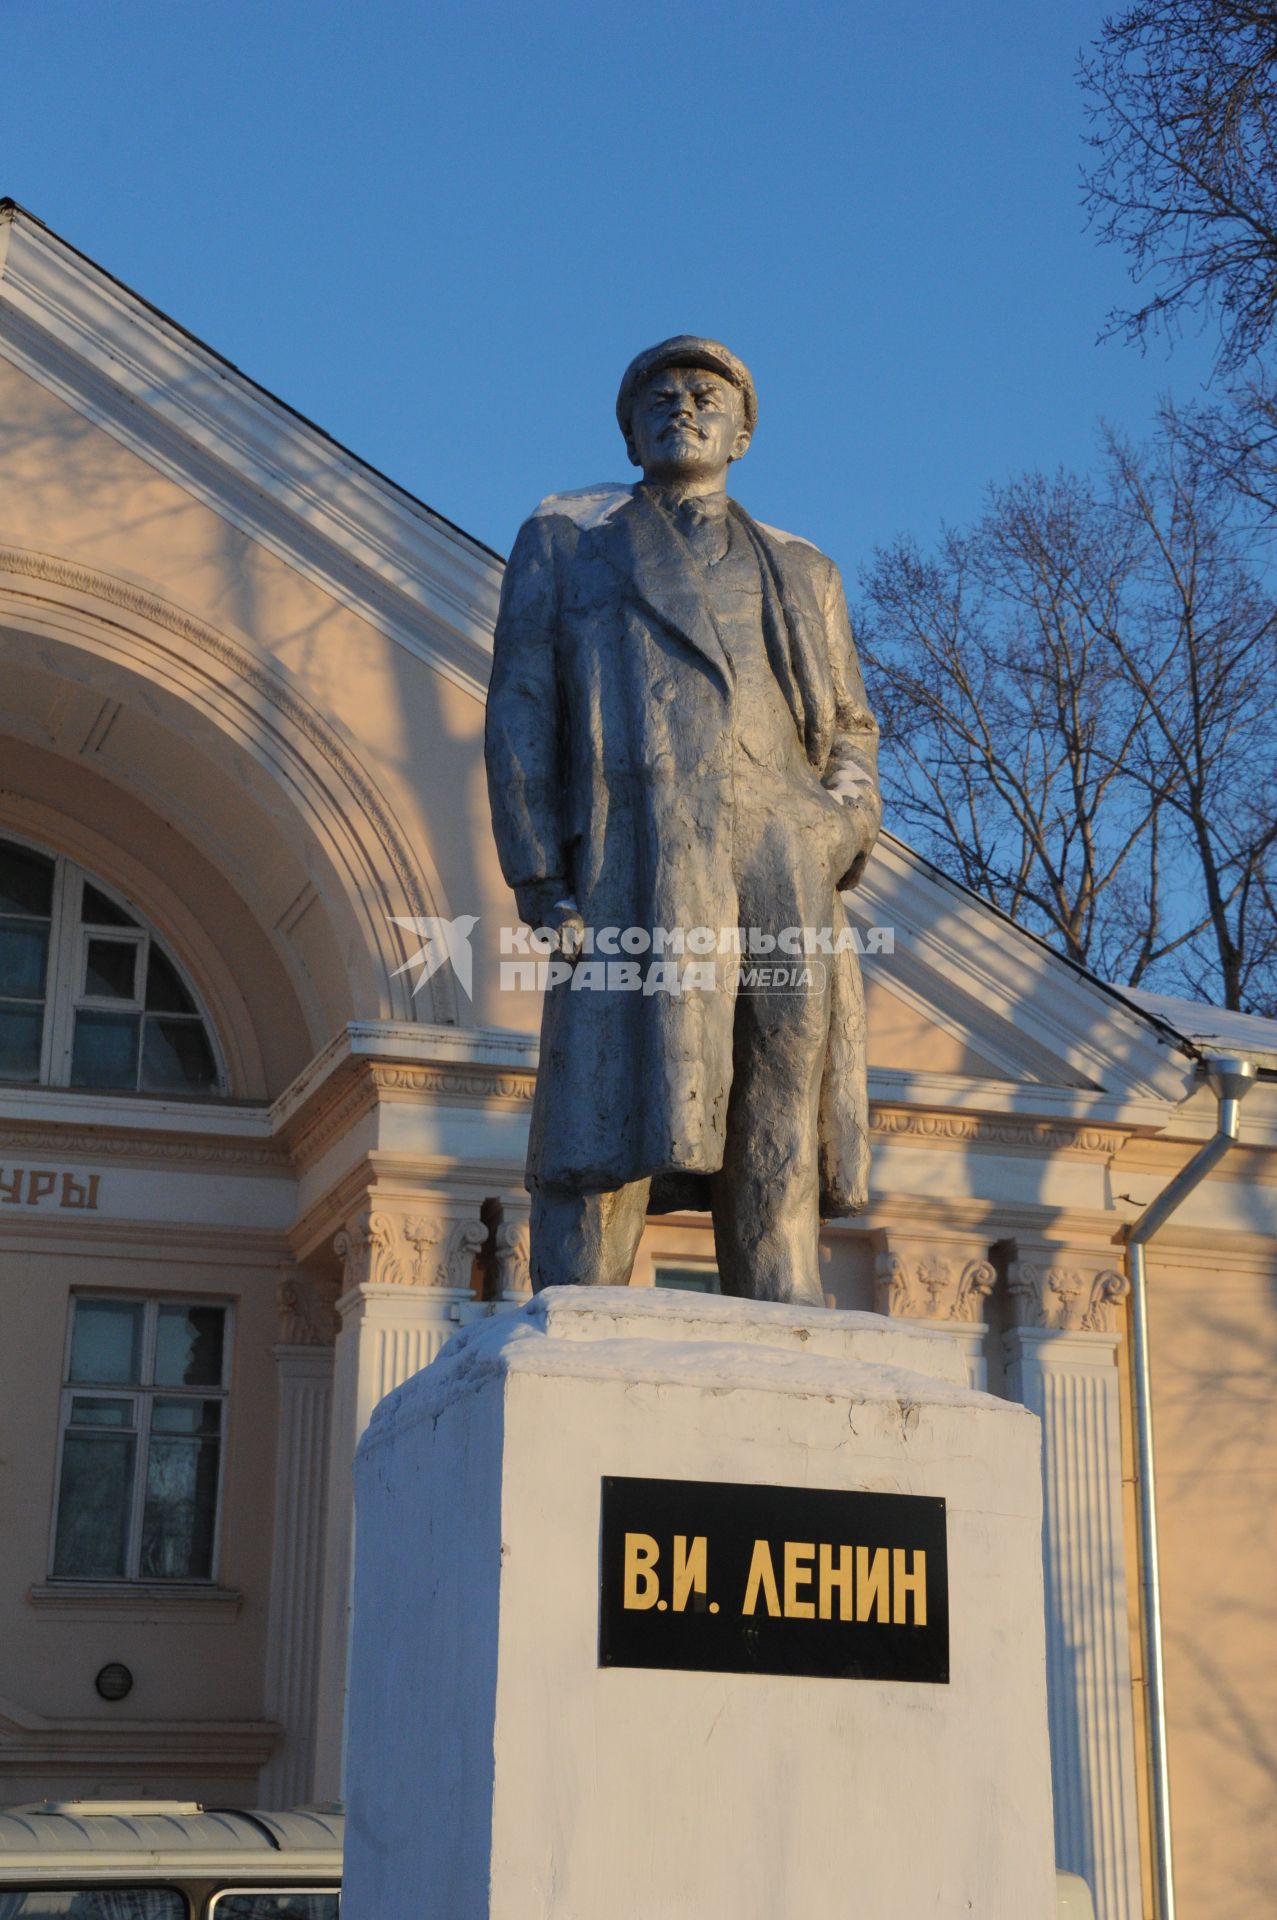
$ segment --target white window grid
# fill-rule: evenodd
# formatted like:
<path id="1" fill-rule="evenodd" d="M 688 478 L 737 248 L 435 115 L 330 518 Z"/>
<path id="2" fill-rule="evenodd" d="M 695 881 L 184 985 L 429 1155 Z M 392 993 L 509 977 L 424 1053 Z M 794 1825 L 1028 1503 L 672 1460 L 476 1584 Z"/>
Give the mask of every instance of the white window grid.
<path id="1" fill-rule="evenodd" d="M 0 838 L 55 862 L 45 996 L 39 1085 L 47 1087 L 70 1087 L 76 1013 L 81 1010 L 144 1014 L 147 968 L 153 935 L 144 914 L 116 889 L 66 858 L 6 828 Z M 133 1000 L 91 995 L 85 991 L 89 941 L 96 938 L 136 945 Z M 214 1098 L 225 1095 L 229 1082 L 217 1033 L 187 972 L 170 946 L 160 941 L 161 950 L 176 972 L 197 1011 L 214 1058 L 215 1085 L 201 1097 Z M 88 883 L 139 924 L 134 928 L 82 924 L 83 887 Z M 139 1043 L 137 1077 L 133 1089 L 78 1089 L 85 1092 L 141 1092 L 142 1049 Z M 162 1096 L 181 1098 L 177 1092 Z"/>
<path id="2" fill-rule="evenodd" d="M 226 1299 L 178 1294 L 146 1295 L 93 1290 L 71 1293 L 66 1332 L 53 1503 L 48 1548 L 49 1580 L 60 1586 L 104 1584 L 101 1576 L 86 1577 L 54 1573 L 64 1448 L 68 1433 L 82 1434 L 131 1432 L 136 1440 L 124 1575 L 110 1577 L 115 1585 L 215 1586 L 220 1562 L 234 1320 L 234 1305 Z M 180 1398 L 220 1401 L 218 1471 L 209 1575 L 160 1581 L 139 1571 L 149 1445 L 151 1437 L 150 1404 L 156 1398 Z M 140 1366 L 141 1380 L 138 1384 L 70 1382 L 76 1304 L 141 1304 L 144 1308 Z M 160 1306 L 210 1307 L 223 1312 L 222 1377 L 218 1386 L 161 1386 L 153 1381 Z M 130 1429 L 70 1422 L 75 1397 L 132 1401 L 133 1425 Z"/>

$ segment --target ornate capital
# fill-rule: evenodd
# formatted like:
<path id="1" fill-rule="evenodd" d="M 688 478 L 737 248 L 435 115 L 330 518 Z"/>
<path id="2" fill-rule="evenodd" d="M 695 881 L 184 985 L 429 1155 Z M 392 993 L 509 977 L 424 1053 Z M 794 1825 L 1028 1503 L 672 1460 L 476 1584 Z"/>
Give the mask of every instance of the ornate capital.
<path id="1" fill-rule="evenodd" d="M 472 1287 L 473 1262 L 482 1251 L 487 1241 L 487 1227 L 477 1218 L 458 1222 L 448 1237 L 443 1257 L 438 1264 L 435 1284 L 470 1291 Z"/>
<path id="2" fill-rule="evenodd" d="M 1015 1322 L 1018 1326 L 1066 1332 L 1111 1332 L 1117 1330 L 1116 1306 L 1131 1291 L 1128 1277 L 1113 1269 L 1097 1268 L 1063 1253 L 1058 1262 L 1050 1259 L 1016 1259 L 1009 1266 L 1009 1285 Z"/>
<path id="3" fill-rule="evenodd" d="M 530 1254 L 530 1224 L 527 1216 L 505 1220 L 498 1228 L 495 1243 L 499 1291 L 503 1297 L 529 1294 L 531 1289 Z"/>
<path id="4" fill-rule="evenodd" d="M 287 1267 L 280 1270 L 276 1292 L 276 1302 L 280 1320 L 280 1345 L 331 1346 L 336 1341 L 340 1318 L 335 1309 L 336 1288 L 334 1283 L 305 1274 L 294 1268 Z"/>
<path id="5" fill-rule="evenodd" d="M 985 1254 L 947 1244 L 903 1243 L 892 1240 L 882 1245 L 875 1259 L 875 1292 L 879 1311 L 896 1317 L 980 1324 L 984 1317 L 984 1302 L 996 1283 L 996 1271 Z"/>
<path id="6" fill-rule="evenodd" d="M 392 1209 L 387 1205 L 365 1208 L 353 1216 L 334 1240 L 334 1249 L 343 1263 L 343 1290 L 348 1292 L 358 1285 L 437 1287 L 471 1292 L 473 1261 L 486 1243 L 487 1230 L 469 1201 L 462 1201 L 455 1207 L 415 1202 L 412 1211 Z"/>
<path id="7" fill-rule="evenodd" d="M 354 1216 L 334 1239 L 334 1250 L 343 1263 L 343 1291 L 349 1292 L 358 1285 L 412 1285 L 412 1263 L 403 1242 L 398 1223 L 392 1214 L 368 1208 Z"/>

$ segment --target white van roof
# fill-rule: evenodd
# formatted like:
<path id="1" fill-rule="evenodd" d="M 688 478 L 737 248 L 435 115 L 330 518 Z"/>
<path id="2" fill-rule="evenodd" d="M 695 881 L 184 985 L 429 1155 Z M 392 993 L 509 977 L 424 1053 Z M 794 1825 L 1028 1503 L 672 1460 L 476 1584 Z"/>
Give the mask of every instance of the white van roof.
<path id="1" fill-rule="evenodd" d="M 62 1878 L 146 1873 L 179 1872 L 185 1876 L 268 1875 L 273 1882 L 286 1875 L 339 1878 L 344 1828 L 343 1812 L 335 1807 L 288 1811 L 205 1808 L 191 1801 L 49 1801 L 0 1811 L 0 1878 L 10 1883 L 19 1877 Z"/>

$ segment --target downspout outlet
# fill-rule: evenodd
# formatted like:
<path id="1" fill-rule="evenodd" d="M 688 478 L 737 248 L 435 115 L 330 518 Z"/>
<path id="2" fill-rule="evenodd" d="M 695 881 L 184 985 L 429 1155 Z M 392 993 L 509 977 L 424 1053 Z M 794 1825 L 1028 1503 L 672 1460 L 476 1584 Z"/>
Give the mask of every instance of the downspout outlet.
<path id="1" fill-rule="evenodd" d="M 1204 1074 L 1209 1086 L 1220 1103 L 1231 1102 L 1239 1103 L 1257 1079 L 1257 1065 L 1252 1059 L 1237 1056 L 1214 1056 L 1204 1062 Z"/>

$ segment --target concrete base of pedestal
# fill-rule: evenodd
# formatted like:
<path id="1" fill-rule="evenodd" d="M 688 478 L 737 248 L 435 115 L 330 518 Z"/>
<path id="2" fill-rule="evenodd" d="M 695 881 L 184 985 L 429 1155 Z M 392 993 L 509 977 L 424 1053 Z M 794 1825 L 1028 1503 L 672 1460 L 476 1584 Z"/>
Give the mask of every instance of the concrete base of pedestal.
<path id="1" fill-rule="evenodd" d="M 357 1578 L 348 1749 L 345 1920 L 915 1920 L 1051 1920 L 1054 1888 L 1044 1663 L 1038 1422 L 1021 1408 L 968 1390 L 963 1357 L 943 1336 L 883 1318 L 635 1290 L 552 1289 L 515 1314 L 469 1328 L 378 1409 L 357 1457 Z M 946 1501 L 950 1648 L 949 1683 L 599 1666 L 601 1481 L 608 1476 L 936 1496 Z"/>

